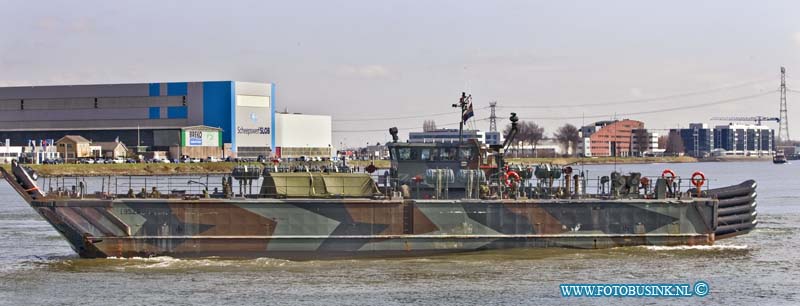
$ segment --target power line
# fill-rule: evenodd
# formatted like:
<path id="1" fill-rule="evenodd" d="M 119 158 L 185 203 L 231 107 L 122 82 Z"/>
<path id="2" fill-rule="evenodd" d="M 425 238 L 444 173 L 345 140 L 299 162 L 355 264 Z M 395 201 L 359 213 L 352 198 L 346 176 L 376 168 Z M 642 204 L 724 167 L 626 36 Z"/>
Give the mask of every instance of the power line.
<path id="1" fill-rule="evenodd" d="M 579 107 L 617 105 L 632 104 L 644 102 L 663 100 L 693 96 L 725 90 L 743 87 L 750 85 L 761 83 L 771 80 L 771 78 L 767 78 L 733 85 L 714 88 L 669 95 L 657 97 L 627 100 L 614 101 L 598 103 L 548 105 L 542 106 L 529 105 L 501 106 L 497 106 L 497 108 L 508 109 L 536 109 Z M 388 117 L 376 117 L 376 115 L 364 115 L 359 118 L 351 118 L 333 119 L 334 122 L 351 122 L 374 121 L 393 120 L 414 119 L 450 115 L 460 115 L 460 112 L 440 112 L 442 113 L 422 114 Z M 492 106 L 479 107 L 478 110 L 488 109 Z M 787 90 L 800 93 L 800 91 L 789 89 Z"/>
<path id="2" fill-rule="evenodd" d="M 353 118 L 335 119 L 331 121 L 337 122 L 370 121 L 396 120 L 405 119 L 413 119 L 433 117 L 440 116 L 449 115 L 456 116 L 456 115 L 460 116 L 461 113 L 458 111 L 454 112 L 450 111 L 451 112 L 447 112 L 428 114 L 422 114 L 402 116 L 392 117 L 377 117 L 366 115 L 361 118 Z M 491 107 L 487 106 L 485 107 L 477 108 L 477 110 L 487 109 Z"/>
<path id="3" fill-rule="evenodd" d="M 388 126 L 387 128 L 379 129 L 352 130 L 333 130 L 332 133 L 349 133 L 372 132 L 381 132 L 388 131 Z M 436 124 L 440 127 L 453 126 L 457 126 L 460 122 L 453 122 L 455 123 L 440 124 L 442 125 Z M 419 126 L 415 126 L 413 127 L 398 127 L 398 129 L 408 130 L 415 129 L 419 128 Z M 489 120 L 488 116 L 487 118 L 477 119 L 471 119 L 471 121 L 485 121 Z"/>
<path id="4" fill-rule="evenodd" d="M 693 91 L 675 94 L 656 97 L 636 99 L 613 101 L 597 103 L 569 104 L 545 105 L 540 106 L 536 105 L 524 105 L 502 106 L 502 108 L 512 108 L 517 109 L 521 108 L 523 109 L 528 108 L 537 109 L 558 108 L 579 107 L 602 106 L 615 105 L 634 104 L 638 103 L 656 101 L 687 97 L 717 92 L 725 90 L 743 87 L 766 82 L 775 79 L 773 78 L 767 78 L 769 79 L 764 79 L 726 86 L 702 90 Z"/>
<path id="5" fill-rule="evenodd" d="M 652 114 L 707 107 L 732 103 L 755 98 L 764 96 L 778 92 L 778 90 L 773 90 L 765 92 L 744 96 L 715 101 L 707 103 L 688 106 L 684 106 L 665 108 L 653 110 L 636 112 L 595 115 L 569 116 L 543 117 L 525 117 L 519 119 L 526 120 L 563 120 L 587 118 L 609 118 L 612 116 L 626 116 Z M 361 130 L 333 130 L 334 133 L 347 133 L 370 132 L 379 132 L 386 131 L 389 129 L 365 129 Z M 454 126 L 460 124 L 457 122 L 444 124 L 439 126 Z M 491 119 L 487 117 L 488 118 L 476 119 L 474 121 L 486 121 Z M 402 127 L 399 129 L 414 129 L 419 128 L 416 126 L 414 127 Z"/>
<path id="6" fill-rule="evenodd" d="M 731 103 L 763 96 L 778 92 L 778 90 L 771 90 L 773 91 L 764 92 L 756 94 L 727 99 L 701 104 L 689 106 L 681 106 L 645 111 L 625 113 L 615 113 L 614 115 L 608 114 L 600 115 L 578 116 L 541 117 L 534 117 L 520 118 L 526 120 L 561 120 L 570 119 L 593 118 L 608 118 L 615 115 L 618 116 L 624 116 L 639 115 L 659 113 L 669 112 L 681 110 L 700 108 Z"/>
<path id="7" fill-rule="evenodd" d="M 593 104 L 547 106 L 543 107 L 533 106 L 497 106 L 497 108 L 530 108 L 571 107 L 595 105 L 614 105 L 635 103 L 682 97 L 695 95 L 728 89 L 736 88 L 763 82 L 765 80 L 760 80 L 740 84 L 706 90 L 652 98 Z M 778 92 L 778 90 L 773 90 L 765 92 L 716 101 L 697 105 L 672 107 L 647 111 L 624 113 L 615 113 L 616 116 L 626 116 L 652 114 L 699 108 L 732 103 L 768 95 L 774 93 Z M 392 120 L 423 118 L 446 115 L 454 115 L 458 112 L 447 112 L 445 113 L 440 113 L 378 118 L 344 119 L 332 120 L 336 122 Z M 560 116 L 544 117 L 532 117 L 520 118 L 526 120 L 561 120 L 591 118 L 608 118 L 612 116 L 611 114 L 604 114 L 602 115 Z M 364 129 L 362 130 L 333 130 L 334 133 L 382 132 L 388 129 Z M 440 126 L 454 126 L 460 124 L 457 122 L 438 125 Z M 474 119 L 474 122 L 490 120 L 490 118 L 483 118 L 481 119 Z M 415 129 L 418 127 L 402 127 L 399 129 Z M 788 91 L 800 93 L 800 90 L 787 89 Z M 486 109 L 492 106 L 487 106 L 478 109 Z"/>

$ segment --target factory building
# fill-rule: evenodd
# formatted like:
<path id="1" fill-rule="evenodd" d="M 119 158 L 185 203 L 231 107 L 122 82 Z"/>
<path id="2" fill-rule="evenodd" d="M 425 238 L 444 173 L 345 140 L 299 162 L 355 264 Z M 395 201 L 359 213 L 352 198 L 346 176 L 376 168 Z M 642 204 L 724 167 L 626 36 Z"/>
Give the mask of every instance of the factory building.
<path id="1" fill-rule="evenodd" d="M 328 158 L 332 157 L 334 152 L 332 145 L 332 120 L 330 116 L 291 113 L 277 113 L 275 117 L 275 156 L 283 158 L 315 157 Z"/>
<path id="2" fill-rule="evenodd" d="M 187 127 L 202 126 L 219 129 L 221 139 L 216 143 L 225 147 L 225 156 L 249 157 L 268 156 L 275 148 L 275 84 L 232 81 L 208 81 L 204 82 L 186 82 L 86 85 L 11 87 L 0 88 L 0 139 L 10 139 L 12 145 L 21 146 L 38 139 L 60 139 L 67 135 L 79 135 L 90 142 L 106 142 L 119 140 L 137 151 L 167 151 L 182 139 Z"/>
<path id="3" fill-rule="evenodd" d="M 169 155 L 174 158 L 183 157 L 204 159 L 208 157 L 220 157 L 224 155 L 223 150 L 224 146 L 222 140 L 222 129 L 218 128 L 200 125 L 200 126 L 185 127 L 180 130 L 179 139 L 174 139 L 169 148 Z"/>

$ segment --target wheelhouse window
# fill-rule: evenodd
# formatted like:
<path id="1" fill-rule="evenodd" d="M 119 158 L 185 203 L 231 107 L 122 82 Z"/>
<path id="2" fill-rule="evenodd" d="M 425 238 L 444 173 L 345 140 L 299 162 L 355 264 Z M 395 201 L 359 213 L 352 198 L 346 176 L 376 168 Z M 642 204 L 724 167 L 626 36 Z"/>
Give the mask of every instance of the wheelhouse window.
<path id="1" fill-rule="evenodd" d="M 456 160 L 457 158 L 457 149 L 455 148 L 441 148 L 440 151 L 440 159 L 444 161 Z"/>
<path id="2" fill-rule="evenodd" d="M 461 160 L 472 160 L 473 156 L 473 152 L 472 148 L 460 148 L 460 152 Z"/>
<path id="3" fill-rule="evenodd" d="M 423 161 L 427 161 L 432 160 L 431 150 L 427 148 L 423 148 L 420 152 L 420 159 Z"/>
<path id="4" fill-rule="evenodd" d="M 399 148 L 398 151 L 398 159 L 401 160 L 411 160 L 412 158 L 412 152 L 411 148 Z"/>

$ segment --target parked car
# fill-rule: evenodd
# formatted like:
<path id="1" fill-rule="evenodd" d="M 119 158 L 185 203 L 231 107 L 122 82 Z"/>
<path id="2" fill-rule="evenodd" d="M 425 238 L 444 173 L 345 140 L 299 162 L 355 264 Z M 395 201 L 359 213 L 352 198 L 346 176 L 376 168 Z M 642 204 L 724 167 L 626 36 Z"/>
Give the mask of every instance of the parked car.
<path id="1" fill-rule="evenodd" d="M 210 156 L 208 157 L 207 157 L 205 161 L 208 162 L 220 162 L 220 159 L 216 157 Z"/>
<path id="2" fill-rule="evenodd" d="M 41 163 L 48 164 L 62 164 L 64 163 L 63 159 L 57 158 L 53 159 L 46 159 Z"/>
<path id="3" fill-rule="evenodd" d="M 133 158 L 129 158 L 124 162 L 129 163 L 137 163 L 139 162 L 135 159 Z"/>
<path id="4" fill-rule="evenodd" d="M 163 163 L 170 163 L 170 160 L 168 159 L 164 159 L 159 162 Z"/>

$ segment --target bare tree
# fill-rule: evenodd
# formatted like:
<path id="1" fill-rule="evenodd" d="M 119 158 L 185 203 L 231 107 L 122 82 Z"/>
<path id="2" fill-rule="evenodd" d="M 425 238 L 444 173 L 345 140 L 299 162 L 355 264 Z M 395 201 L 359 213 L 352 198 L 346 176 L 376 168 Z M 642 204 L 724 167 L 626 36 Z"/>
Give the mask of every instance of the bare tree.
<path id="1" fill-rule="evenodd" d="M 666 149 L 668 141 L 668 136 L 664 135 L 665 136 L 660 136 L 658 139 L 658 148 L 661 149 Z"/>
<path id="2" fill-rule="evenodd" d="M 539 143 L 543 140 L 544 136 L 544 128 L 532 122 L 524 122 L 520 125 L 525 127 L 524 129 L 525 133 L 522 136 L 522 140 L 528 144 L 532 147 L 532 153 L 535 158 L 536 156 L 536 150 Z"/>
<path id="3" fill-rule="evenodd" d="M 436 130 L 436 124 L 434 120 L 425 120 L 423 123 L 423 131 L 426 132 L 430 132 Z"/>
<path id="4" fill-rule="evenodd" d="M 530 156 L 520 148 L 520 144 L 524 145 L 528 145 L 532 147 L 532 154 L 535 154 L 537 145 L 544 139 L 544 128 L 532 122 L 519 122 L 517 126 L 518 130 L 517 134 L 511 146 L 515 151 L 515 156 L 519 157 L 521 155 Z M 503 134 L 506 135 L 510 132 L 511 126 L 510 124 L 503 129 Z"/>
<path id="5" fill-rule="evenodd" d="M 666 152 L 674 154 L 684 153 L 685 151 L 683 140 L 678 131 L 670 131 L 667 139 L 666 146 Z"/>
<path id="6" fill-rule="evenodd" d="M 570 149 L 572 154 L 574 154 L 576 150 L 577 144 L 580 140 L 579 131 L 574 125 L 568 123 L 558 128 L 554 134 L 554 138 L 564 147 L 567 154 L 570 154 Z"/>
<path id="7" fill-rule="evenodd" d="M 649 150 L 650 142 L 649 132 L 645 129 L 633 129 L 632 132 L 636 140 L 632 145 L 635 146 L 636 150 L 640 156 L 644 156 L 644 153 Z"/>

